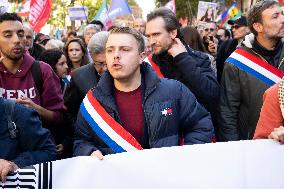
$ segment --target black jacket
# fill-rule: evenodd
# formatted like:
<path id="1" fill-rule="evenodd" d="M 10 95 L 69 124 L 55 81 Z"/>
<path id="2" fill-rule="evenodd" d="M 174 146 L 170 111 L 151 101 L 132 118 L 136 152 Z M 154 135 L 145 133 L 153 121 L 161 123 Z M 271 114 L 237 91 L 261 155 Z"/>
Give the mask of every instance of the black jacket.
<path id="1" fill-rule="evenodd" d="M 263 101 L 262 100 L 263 95 L 265 91 L 269 86 L 255 77 L 241 70 L 235 66 L 229 63 L 225 62 L 225 64 L 221 84 L 220 106 L 219 125 L 220 123 L 219 136 L 221 141 L 242 140 L 251 139 L 254 135 L 255 130 L 256 126 L 259 116 Z M 249 52 L 259 57 L 264 58 L 253 46 L 254 40 L 254 35 L 248 35 L 245 39 L 240 45 L 240 47 Z M 283 48 L 278 50 L 280 55 L 277 61 L 278 69 L 284 71 L 284 64 L 283 60 L 284 54 Z M 271 64 L 269 60 L 266 61 Z"/>
<path id="2" fill-rule="evenodd" d="M 29 49 L 29 52 L 32 57 L 37 60 L 38 60 L 38 59 L 43 51 L 45 50 L 43 47 L 36 43 L 33 43 L 33 47 Z"/>
<path id="3" fill-rule="evenodd" d="M 175 80 L 163 79 L 158 78 L 154 70 L 146 62 L 141 66 L 142 82 L 143 105 L 144 119 L 144 126 L 147 133 L 143 133 L 147 136 L 146 143 L 142 144 L 143 149 L 148 147 L 153 148 L 175 146 L 179 145 L 180 133 L 183 133 L 185 144 L 193 144 L 210 142 L 213 134 L 213 128 L 209 113 L 197 102 L 193 94 L 181 83 Z M 75 126 L 75 135 L 74 154 L 75 156 L 84 155 L 90 155 L 94 150 L 99 150 L 105 155 L 113 152 L 90 128 L 80 111 Z M 120 122 L 120 117 L 115 103 L 114 92 L 113 79 L 107 71 L 102 77 L 96 88 L 93 90 L 93 94 L 105 109 L 116 121 Z M 171 108 L 174 112 L 170 115 L 166 116 L 161 113 L 161 111 L 166 108 Z"/>
<path id="4" fill-rule="evenodd" d="M 64 101 L 65 105 L 67 108 L 68 116 L 68 120 L 69 118 L 71 122 L 75 121 L 81 102 L 82 103 L 83 99 L 89 90 L 97 85 L 98 81 L 100 77 L 97 72 L 95 68 L 93 63 L 91 63 L 83 66 L 73 71 L 72 74 L 71 80 L 66 89 L 64 97 Z"/>
<path id="5" fill-rule="evenodd" d="M 208 56 L 202 52 L 196 51 L 188 47 L 187 50 L 189 51 L 180 54 L 173 58 L 173 57 L 166 53 L 159 55 L 153 55 L 152 61 L 159 66 L 162 73 L 163 73 L 164 77 L 177 80 L 181 82 L 189 88 L 191 92 L 195 95 L 199 103 L 201 103 L 211 114 L 215 127 L 218 125 L 216 117 L 219 97 L 219 84 L 216 77 L 214 72 L 211 67 L 211 62 Z"/>
<path id="6" fill-rule="evenodd" d="M 234 39 L 230 39 L 228 40 L 223 42 L 218 49 L 218 51 L 216 59 L 217 74 L 217 78 L 218 82 L 221 82 L 222 73 L 223 73 L 224 64 L 226 60 L 235 50 L 238 44 L 238 40 Z"/>

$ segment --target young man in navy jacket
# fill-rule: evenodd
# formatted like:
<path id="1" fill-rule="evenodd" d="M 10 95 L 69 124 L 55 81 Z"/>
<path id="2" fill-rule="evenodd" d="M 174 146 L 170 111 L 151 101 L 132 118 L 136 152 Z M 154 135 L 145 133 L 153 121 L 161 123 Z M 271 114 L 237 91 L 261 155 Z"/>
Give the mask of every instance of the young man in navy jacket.
<path id="1" fill-rule="evenodd" d="M 91 99 L 95 98 L 107 113 L 129 134 L 130 138 L 135 139 L 139 144 L 137 149 L 166 147 L 179 145 L 181 136 L 183 136 L 185 144 L 194 144 L 210 142 L 213 134 L 213 128 L 210 115 L 197 101 L 196 99 L 186 86 L 176 80 L 164 79 L 159 78 L 149 64 L 143 62 L 145 45 L 143 37 L 136 31 L 129 28 L 116 28 L 111 32 L 106 45 L 106 59 L 108 70 L 101 78 L 98 84 L 94 90 L 89 92 L 89 96 L 86 97 L 81 105 L 77 120 L 75 124 L 75 134 L 74 155 L 93 155 L 101 159 L 103 155 L 120 152 L 119 148 L 125 144 L 117 142 L 114 146 L 112 142 L 117 140 L 111 135 L 102 135 L 103 128 L 94 124 L 93 119 L 93 111 L 89 111 L 92 107 L 88 106 L 88 102 L 86 98 Z M 111 123 L 107 130 L 112 127 Z M 101 121 L 97 123 L 100 125 Z"/>

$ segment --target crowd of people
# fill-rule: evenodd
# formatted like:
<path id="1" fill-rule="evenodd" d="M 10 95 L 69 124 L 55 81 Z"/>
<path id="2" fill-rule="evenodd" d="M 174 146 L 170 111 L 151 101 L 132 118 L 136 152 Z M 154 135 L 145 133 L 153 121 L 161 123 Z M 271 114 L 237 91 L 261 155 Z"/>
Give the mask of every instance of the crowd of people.
<path id="1" fill-rule="evenodd" d="M 127 27 L 113 26 L 107 32 L 100 21 L 93 21 L 84 28 L 81 36 L 75 31 L 70 31 L 59 40 L 40 33 L 36 34 L 31 27 L 22 22 L 21 17 L 14 13 L 5 13 L 0 16 L 0 178 L 4 182 L 8 173 L 29 165 L 76 156 L 94 156 L 102 160 L 104 155 L 135 150 L 226 141 L 248 140 L 263 138 L 273 139 L 283 143 L 284 139 L 283 119 L 284 115 L 284 74 L 284 55 L 282 38 L 284 37 L 284 17 L 281 9 L 275 1 L 268 0 L 258 2 L 252 6 L 248 13 L 233 21 L 229 21 L 230 29 L 220 27 L 210 19 L 210 9 L 203 19 L 207 23 L 202 30 L 193 26 L 181 27 L 174 13 L 165 8 L 159 8 L 148 14 L 146 21 L 141 18 L 134 20 L 133 28 Z"/>

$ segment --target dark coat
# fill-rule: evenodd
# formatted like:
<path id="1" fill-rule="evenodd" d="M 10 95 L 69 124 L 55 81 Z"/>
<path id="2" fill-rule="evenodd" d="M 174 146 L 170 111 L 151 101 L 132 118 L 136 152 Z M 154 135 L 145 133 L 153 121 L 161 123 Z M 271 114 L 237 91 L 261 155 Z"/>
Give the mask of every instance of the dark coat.
<path id="1" fill-rule="evenodd" d="M 72 74 L 71 80 L 66 89 L 64 97 L 64 102 L 68 112 L 68 118 L 72 120 L 70 121 L 73 122 L 76 118 L 81 102 L 82 103 L 83 99 L 89 90 L 97 85 L 100 76 L 98 74 L 95 68 L 93 63 L 91 63 L 83 66 L 73 71 Z"/>
<path id="2" fill-rule="evenodd" d="M 13 139 L 10 137 L 9 130 L 7 124 L 7 118 L 5 112 L 5 99 L 0 98 L 0 159 L 4 159 L 13 162 L 21 168 L 27 166 L 44 162 L 56 160 L 56 151 L 55 146 L 50 139 L 50 135 L 48 130 L 42 127 L 39 117 L 38 113 L 31 109 L 27 108 L 22 105 L 18 104 L 15 105 L 14 113 L 12 119 L 15 123 L 18 130 L 17 138 Z"/>
<path id="3" fill-rule="evenodd" d="M 32 57 L 37 60 L 38 60 L 38 59 L 43 51 L 45 50 L 42 46 L 36 43 L 33 43 L 33 47 L 29 49 L 29 52 Z"/>
<path id="4" fill-rule="evenodd" d="M 188 87 L 192 93 L 196 96 L 198 102 L 205 106 L 206 109 L 212 113 L 216 111 L 216 107 L 218 103 L 219 95 L 219 85 L 216 77 L 212 69 L 210 60 L 206 54 L 190 49 L 188 51 L 180 54 L 173 58 L 173 57 L 167 54 L 158 55 L 153 55 L 152 61 L 159 66 L 161 71 L 166 78 L 178 80 Z"/>
<path id="5" fill-rule="evenodd" d="M 227 62 L 225 62 L 221 84 L 220 106 L 219 125 L 220 123 L 219 134 L 219 138 L 221 141 L 244 140 L 251 139 L 253 138 L 257 122 L 259 118 L 260 112 L 262 106 L 263 100 L 262 100 L 264 92 L 270 87 L 262 81 L 233 65 Z M 263 56 L 253 48 L 254 38 L 252 35 L 246 37 L 245 41 L 240 44 L 240 48 L 241 48 L 263 59 Z M 281 54 L 277 64 L 280 66 L 276 67 L 284 72 L 284 49 L 282 48 L 279 53 Z M 271 63 L 268 61 L 269 65 Z"/>
<path id="6" fill-rule="evenodd" d="M 165 79 L 160 79 L 150 65 L 145 63 L 141 66 L 142 82 L 141 88 L 142 86 L 144 121 L 144 130 L 147 131 L 147 144 L 142 145 L 143 148 L 154 148 L 174 146 L 179 145 L 180 133 L 183 133 L 185 144 L 194 144 L 211 142 L 213 131 L 213 127 L 209 113 L 199 104 L 193 94 L 181 83 L 175 80 Z M 96 150 L 100 150 L 104 155 L 114 152 L 92 131 L 80 112 L 79 112 L 75 127 L 75 135 L 74 154 L 75 156 L 84 155 L 89 155 Z M 96 88 L 93 90 L 93 94 L 105 109 L 116 121 L 120 122 L 120 117 L 115 103 L 114 92 L 113 79 L 107 71 L 102 77 Z M 172 114 L 168 116 L 162 115 L 161 111 L 166 108 L 170 108 L 174 111 Z"/>
<path id="7" fill-rule="evenodd" d="M 228 40 L 223 42 L 218 49 L 217 57 L 216 58 L 217 74 L 217 78 L 218 82 L 221 82 L 222 73 L 223 73 L 224 64 L 226 60 L 235 50 L 238 44 L 238 40 L 234 39 L 230 39 Z"/>
<path id="8" fill-rule="evenodd" d="M 201 104 L 210 112 L 214 126 L 216 131 L 218 127 L 217 115 L 219 100 L 219 84 L 215 74 L 211 67 L 211 62 L 207 54 L 197 51 L 187 47 L 187 52 L 182 53 L 173 58 L 173 57 L 166 53 L 159 55 L 153 55 L 153 62 L 159 66 L 162 73 L 166 78 L 178 80 L 188 87 L 188 88 L 195 96 L 200 104 Z"/>

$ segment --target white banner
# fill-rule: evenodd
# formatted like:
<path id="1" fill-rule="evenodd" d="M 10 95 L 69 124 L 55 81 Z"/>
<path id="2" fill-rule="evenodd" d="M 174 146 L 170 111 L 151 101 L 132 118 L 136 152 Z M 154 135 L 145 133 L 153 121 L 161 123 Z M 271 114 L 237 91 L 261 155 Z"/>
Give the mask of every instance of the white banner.
<path id="1" fill-rule="evenodd" d="M 103 161 L 98 160 L 93 157 L 78 157 L 34 166 L 32 169 L 22 169 L 15 172 L 13 176 L 8 176 L 8 181 L 4 184 L 0 183 L 0 188 L 17 188 L 27 188 L 58 189 L 85 189 L 89 188 L 100 189 L 134 189 L 160 189 L 218 189 L 260 189 L 264 188 L 283 189 L 284 185 L 284 146 L 270 140 L 259 140 L 257 141 L 246 141 L 198 145 L 155 149 L 124 153 L 105 156 Z"/>

